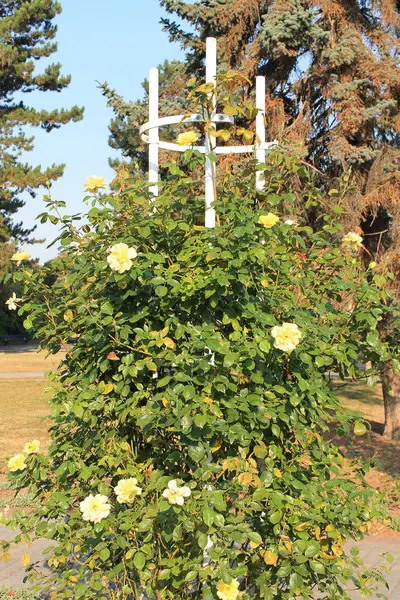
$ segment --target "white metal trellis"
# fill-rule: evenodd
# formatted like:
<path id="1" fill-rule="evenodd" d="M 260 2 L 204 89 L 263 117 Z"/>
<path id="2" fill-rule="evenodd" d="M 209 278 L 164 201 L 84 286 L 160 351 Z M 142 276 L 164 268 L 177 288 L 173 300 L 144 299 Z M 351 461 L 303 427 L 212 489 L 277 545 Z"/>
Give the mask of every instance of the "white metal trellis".
<path id="1" fill-rule="evenodd" d="M 205 168 L 205 225 L 209 228 L 215 228 L 215 210 L 213 206 L 215 195 L 216 164 L 207 156 L 212 153 L 216 155 L 246 153 L 254 153 L 254 147 L 258 163 L 265 164 L 267 150 L 276 145 L 278 141 L 266 142 L 265 121 L 265 94 L 266 90 L 265 77 L 259 76 L 256 79 L 256 107 L 258 111 L 256 119 L 256 140 L 255 145 L 230 146 L 217 146 L 214 137 L 206 133 L 204 146 L 196 146 L 196 150 L 206 155 Z M 154 196 L 158 196 L 159 166 L 159 150 L 163 149 L 171 151 L 183 152 L 193 147 L 160 140 L 159 131 L 163 126 L 181 123 L 197 123 L 204 120 L 202 114 L 194 114 L 189 117 L 182 115 L 167 117 L 159 117 L 159 74 L 157 68 L 151 68 L 149 79 L 149 121 L 140 127 L 139 132 L 143 141 L 149 145 L 149 176 L 150 190 Z M 214 83 L 214 93 L 209 94 L 213 99 L 213 111 L 210 119 L 213 124 L 221 123 L 234 124 L 234 118 L 221 113 L 216 112 L 217 99 L 216 95 L 217 43 L 215 38 L 207 38 L 206 47 L 206 83 Z M 257 190 L 261 191 L 265 186 L 264 173 L 257 170 L 256 185 Z"/>

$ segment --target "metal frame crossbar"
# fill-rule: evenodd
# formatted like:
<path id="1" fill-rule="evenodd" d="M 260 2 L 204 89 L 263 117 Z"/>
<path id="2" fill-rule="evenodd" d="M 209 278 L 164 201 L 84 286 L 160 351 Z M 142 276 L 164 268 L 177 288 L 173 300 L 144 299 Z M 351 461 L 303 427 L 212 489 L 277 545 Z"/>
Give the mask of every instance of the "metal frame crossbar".
<path id="1" fill-rule="evenodd" d="M 216 164 L 208 155 L 250 154 L 255 152 L 257 163 L 265 164 L 267 151 L 278 144 L 277 140 L 270 142 L 266 142 L 265 121 L 265 98 L 266 90 L 265 77 L 259 76 L 256 79 L 256 108 L 258 112 L 256 119 L 256 140 L 254 145 L 222 146 L 216 145 L 215 137 L 206 132 L 204 145 L 194 147 L 199 152 L 206 155 L 205 168 L 205 226 L 211 228 L 215 227 L 215 210 L 213 206 L 215 194 Z M 193 114 L 189 117 L 182 115 L 159 117 L 159 73 L 157 68 L 151 68 L 149 78 L 149 120 L 140 127 L 139 132 L 142 140 L 149 145 L 149 175 L 150 191 L 154 196 L 158 196 L 159 170 L 159 149 L 171 151 L 182 152 L 193 148 L 193 146 L 185 145 L 160 140 L 159 132 L 162 127 L 184 123 L 198 123 L 207 121 L 201 114 Z M 216 94 L 217 43 L 215 38 L 207 38 L 206 45 L 206 83 L 213 83 L 214 89 L 209 95 L 212 102 L 212 113 L 208 122 L 214 124 L 214 128 L 219 123 L 234 125 L 234 118 L 225 114 L 216 112 L 217 101 Z M 263 170 L 258 170 L 256 176 L 256 190 L 261 191 L 265 184 Z"/>

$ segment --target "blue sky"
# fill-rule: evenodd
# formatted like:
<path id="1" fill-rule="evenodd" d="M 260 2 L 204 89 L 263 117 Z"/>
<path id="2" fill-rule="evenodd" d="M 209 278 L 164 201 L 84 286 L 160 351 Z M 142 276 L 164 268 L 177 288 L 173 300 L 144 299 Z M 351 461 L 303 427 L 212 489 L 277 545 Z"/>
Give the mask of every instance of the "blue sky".
<path id="1" fill-rule="evenodd" d="M 132 100 L 142 96 L 141 82 L 147 77 L 150 68 L 159 64 L 166 59 L 183 58 L 183 54 L 177 44 L 171 44 L 159 23 L 161 17 L 166 15 L 156 0 L 63 0 L 63 14 L 57 18 L 58 29 L 58 52 L 52 56 L 51 62 L 60 62 L 63 66 L 63 74 L 72 74 L 72 81 L 69 87 L 61 93 L 35 93 L 24 96 L 24 100 L 32 106 L 45 109 L 67 108 L 75 104 L 86 107 L 84 120 L 79 123 L 70 123 L 49 134 L 34 129 L 36 137 L 35 150 L 24 157 L 31 164 L 45 166 L 66 163 L 64 177 L 52 186 L 52 195 L 55 199 L 67 201 L 68 215 L 83 210 L 83 184 L 88 175 L 97 175 L 112 179 L 113 172 L 108 165 L 108 158 L 116 154 L 108 147 L 108 127 L 112 114 L 95 81 L 106 81 L 127 99 Z M 56 228 L 48 224 L 39 226 L 34 236 L 48 240 L 45 244 L 23 247 L 43 262 L 57 254 L 57 246 L 46 250 L 46 246 L 57 234 Z M 26 226 L 32 226 L 35 218 L 43 209 L 43 193 L 40 189 L 35 199 L 28 197 L 26 206 L 18 212 L 16 218 L 23 221 Z M 38 71 L 43 69 L 38 62 Z"/>

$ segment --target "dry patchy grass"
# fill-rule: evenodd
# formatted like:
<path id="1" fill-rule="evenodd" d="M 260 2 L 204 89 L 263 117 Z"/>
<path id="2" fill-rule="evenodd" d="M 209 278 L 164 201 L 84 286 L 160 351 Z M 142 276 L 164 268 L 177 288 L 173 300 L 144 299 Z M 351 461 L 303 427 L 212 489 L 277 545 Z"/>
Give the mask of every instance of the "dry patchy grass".
<path id="1" fill-rule="evenodd" d="M 369 388 L 365 384 L 353 382 L 338 390 L 342 404 L 347 408 L 361 413 L 370 423 L 370 430 L 368 434 L 360 437 L 353 436 L 353 440 L 335 437 L 334 442 L 341 447 L 347 460 L 356 458 L 366 462 L 373 458 L 376 462 L 376 466 L 369 471 L 366 478 L 369 484 L 376 489 L 384 493 L 393 518 L 397 521 L 400 514 L 400 441 L 387 438 L 382 435 L 384 427 L 384 410 L 382 392 L 380 384 L 373 388 Z M 378 524 L 370 534 L 391 536 L 396 534 L 388 528 Z"/>
<path id="2" fill-rule="evenodd" d="M 7 352 L 0 352 L 0 372 L 6 373 L 17 372 L 48 372 L 55 369 L 58 365 L 60 361 L 64 357 L 65 353 L 61 352 L 55 355 L 51 355 L 46 358 L 46 354 L 44 351 L 38 352 L 23 352 L 19 353 Z"/>
<path id="3" fill-rule="evenodd" d="M 340 399 L 343 406 L 352 410 L 362 413 L 367 420 L 384 425 L 384 409 L 381 384 L 378 384 L 372 388 L 363 383 L 356 382 L 352 382 L 342 387 L 339 383 L 337 390 Z"/>
<path id="4" fill-rule="evenodd" d="M 49 382 L 43 378 L 38 379 L 0 380 L 0 394 L 1 398 L 0 409 L 0 471 L 4 471 L 5 461 L 12 455 L 21 453 L 24 443 L 33 439 L 40 439 L 43 450 L 48 446 L 49 440 L 48 430 L 50 423 L 48 417 L 50 413 L 49 400 L 51 392 L 46 390 L 49 386 Z"/>

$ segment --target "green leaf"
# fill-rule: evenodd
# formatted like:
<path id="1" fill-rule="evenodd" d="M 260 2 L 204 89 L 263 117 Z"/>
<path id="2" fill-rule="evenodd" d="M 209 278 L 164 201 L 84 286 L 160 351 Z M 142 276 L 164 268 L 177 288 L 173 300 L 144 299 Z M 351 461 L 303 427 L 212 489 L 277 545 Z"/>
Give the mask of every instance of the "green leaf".
<path id="1" fill-rule="evenodd" d="M 356 436 L 362 436 L 366 434 L 367 430 L 365 424 L 359 421 L 356 421 L 354 424 L 353 431 Z"/>
<path id="2" fill-rule="evenodd" d="M 379 342 L 379 335 L 377 331 L 373 331 L 375 332 L 369 332 L 366 337 L 366 340 L 369 346 L 373 347 L 371 348 L 375 348 L 378 346 Z"/>
<path id="3" fill-rule="evenodd" d="M 166 286 L 162 285 L 155 287 L 155 291 L 157 295 L 157 296 L 162 297 L 166 296 L 168 292 L 168 288 Z"/>
<path id="4" fill-rule="evenodd" d="M 224 496 L 224 492 L 221 490 L 217 491 L 212 492 L 211 496 L 211 500 L 213 504 L 216 509 L 222 512 L 226 510 L 226 501 Z"/>
<path id="5" fill-rule="evenodd" d="M 184 400 L 189 400 L 193 398 L 195 394 L 195 390 L 194 386 L 190 385 L 189 386 L 185 386 L 183 392 L 183 397 L 186 399 Z"/>
<path id="6" fill-rule="evenodd" d="M 110 551 L 106 548 L 105 548 L 101 550 L 99 554 L 100 558 L 103 562 L 109 559 L 110 555 Z"/>
<path id="7" fill-rule="evenodd" d="M 237 355 L 232 353 L 227 353 L 224 357 L 224 363 L 223 361 L 224 367 L 229 368 L 233 366 L 237 361 Z"/>
<path id="8" fill-rule="evenodd" d="M 254 531 L 249 533 L 249 540 L 254 543 L 259 545 L 260 544 L 264 541 L 263 540 L 260 534 Z"/>
<path id="9" fill-rule="evenodd" d="M 201 534 L 198 539 L 198 543 L 199 547 L 203 549 L 207 546 L 208 542 L 208 536 L 205 534 Z"/>
<path id="10" fill-rule="evenodd" d="M 188 453 L 190 457 L 195 463 L 199 463 L 204 456 L 205 454 L 205 450 L 202 446 L 198 445 L 199 446 L 189 446 L 188 451 Z"/>
<path id="11" fill-rule="evenodd" d="M 194 422 L 197 427 L 202 428 L 205 426 L 208 420 L 208 418 L 206 415 L 200 414 L 196 414 L 194 418 Z"/>
<path id="12" fill-rule="evenodd" d="M 137 552 L 134 557 L 133 560 L 134 564 L 137 569 L 141 571 L 144 567 L 146 562 L 146 558 L 143 552 Z"/>
<path id="13" fill-rule="evenodd" d="M 320 549 L 320 544 L 317 542 L 311 542 L 307 547 L 304 553 L 306 557 L 311 558 L 309 557 L 313 557 L 319 553 Z"/>
<path id="14" fill-rule="evenodd" d="M 210 508 L 209 507 L 205 507 L 202 512 L 202 518 L 205 524 L 209 526 L 213 525 L 214 521 L 214 511 Z"/>
<path id="15" fill-rule="evenodd" d="M 268 452 L 267 448 L 266 448 L 263 446 L 255 446 L 254 451 L 254 453 L 257 458 L 261 458 L 261 459 L 266 457 Z"/>
<path id="16" fill-rule="evenodd" d="M 313 560 L 311 561 L 310 562 L 310 566 L 313 571 L 319 574 L 325 574 L 325 569 L 324 565 L 319 562 Z"/>
<path id="17" fill-rule="evenodd" d="M 261 351 L 266 354 L 269 353 L 271 347 L 270 343 L 266 340 L 262 340 L 259 345 Z"/>
<path id="18" fill-rule="evenodd" d="M 28 330 L 32 328 L 33 327 L 33 323 L 30 317 L 28 317 L 23 321 L 23 325 L 26 330 Z"/>
<path id="19" fill-rule="evenodd" d="M 102 304 L 100 309 L 102 313 L 109 315 L 113 315 L 113 307 L 109 301 L 106 302 Z"/>
<path id="20" fill-rule="evenodd" d="M 278 510 L 279 511 L 276 511 L 271 514 L 269 519 L 272 524 L 276 524 L 280 522 L 282 518 L 282 512 Z"/>
<path id="21" fill-rule="evenodd" d="M 303 585 L 303 578 L 297 573 L 295 572 L 290 575 L 289 584 L 289 589 L 296 593 L 299 593 Z"/>

